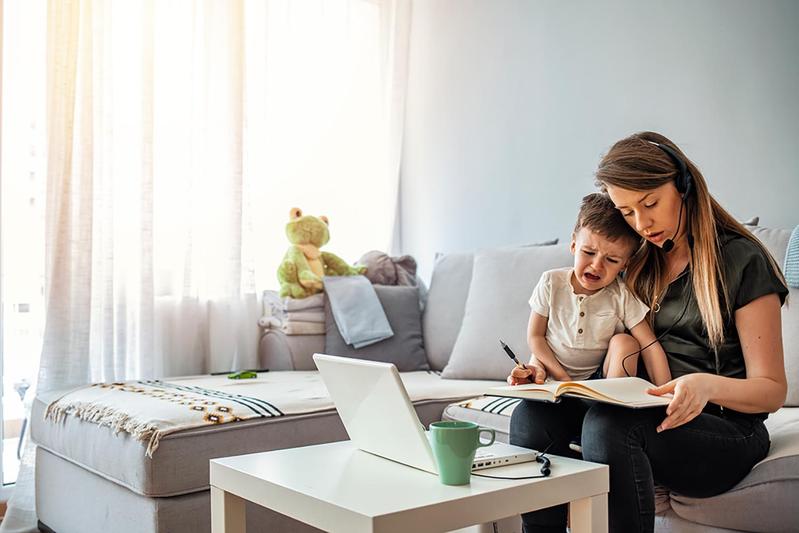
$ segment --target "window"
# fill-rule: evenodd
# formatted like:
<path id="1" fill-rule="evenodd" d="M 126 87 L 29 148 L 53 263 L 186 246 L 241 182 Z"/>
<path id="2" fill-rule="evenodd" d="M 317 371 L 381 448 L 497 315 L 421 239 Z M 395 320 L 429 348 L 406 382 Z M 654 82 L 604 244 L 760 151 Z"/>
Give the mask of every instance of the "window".
<path id="1" fill-rule="evenodd" d="M 177 0 L 166 2 L 51 2 L 28 0 L 0 3 L 3 8 L 1 163 L 2 235 L 0 250 L 4 438 L 13 438 L 24 422 L 22 391 L 36 380 L 45 319 L 45 239 L 48 195 L 54 197 L 53 175 L 47 176 L 48 142 L 52 161 L 74 149 L 70 164 L 93 168 L 91 180 L 79 183 L 90 191 L 79 204 L 91 217 L 91 251 L 82 260 L 102 276 L 90 281 L 91 310 L 84 310 L 92 375 L 134 377 L 150 372 L 197 371 L 189 359 L 170 367 L 136 359 L 136 353 L 149 351 L 143 337 L 156 337 L 175 324 L 188 323 L 217 299 L 248 297 L 277 287 L 276 270 L 288 245 L 284 231 L 291 207 L 331 218 L 331 243 L 326 249 L 351 262 L 371 249 L 389 250 L 394 230 L 405 83 L 404 71 L 407 48 L 407 5 L 387 0 L 245 0 L 241 3 Z M 48 68 L 47 44 L 64 29 L 47 21 L 49 16 L 77 8 L 78 36 L 70 62 L 82 69 L 73 98 L 57 84 L 59 68 Z M 47 137 L 48 105 L 60 96 L 62 105 L 74 106 L 74 137 Z M 169 320 L 158 321 L 155 303 L 141 313 L 148 297 L 169 310 Z M 180 315 L 182 302 L 191 300 L 195 306 L 192 318 Z M 3 453 L 11 461 L 17 450 L 14 441 L 7 441 Z M 14 465 L 4 463 L 3 482 L 13 481 Z M 83 255 L 82 240 L 72 240 L 70 253 Z M 72 48 L 53 46 L 54 56 Z M 239 329 L 255 335 L 254 323 Z M 66 194 L 82 194 L 81 189 L 66 187 Z M 186 346 L 187 357 L 197 358 L 192 346 Z M 190 337 L 173 330 L 176 339 Z"/>
<path id="2" fill-rule="evenodd" d="M 36 380 L 44 323 L 44 252 L 45 164 L 45 28 L 38 22 L 44 19 L 45 3 L 41 0 L 22 2 L 4 2 L 3 7 L 2 79 L 3 83 L 1 115 L 2 119 L 0 163 L 0 197 L 2 201 L 0 227 L 0 294 L 2 298 L 2 368 L 0 372 L 3 390 L 2 407 L 2 484 L 10 484 L 16 480 L 18 442 L 25 420 L 23 398 L 29 402 L 33 394 L 27 390 Z"/>

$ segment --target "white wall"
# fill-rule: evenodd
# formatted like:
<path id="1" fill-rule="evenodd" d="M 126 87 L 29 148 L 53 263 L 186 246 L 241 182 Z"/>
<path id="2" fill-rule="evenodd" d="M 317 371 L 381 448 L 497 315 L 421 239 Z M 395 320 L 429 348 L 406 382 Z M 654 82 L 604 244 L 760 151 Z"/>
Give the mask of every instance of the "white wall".
<path id="1" fill-rule="evenodd" d="M 717 199 L 739 218 L 759 215 L 765 225 L 790 228 L 799 223 L 799 33 L 799 1 L 737 0 L 604 1 L 522 0 L 414 0 L 401 192 L 401 249 L 416 256 L 423 276 L 428 277 L 435 253 L 569 236 L 580 197 L 593 189 L 593 172 L 602 154 L 617 140 L 639 130 L 657 130 L 674 140 L 699 165 Z"/>

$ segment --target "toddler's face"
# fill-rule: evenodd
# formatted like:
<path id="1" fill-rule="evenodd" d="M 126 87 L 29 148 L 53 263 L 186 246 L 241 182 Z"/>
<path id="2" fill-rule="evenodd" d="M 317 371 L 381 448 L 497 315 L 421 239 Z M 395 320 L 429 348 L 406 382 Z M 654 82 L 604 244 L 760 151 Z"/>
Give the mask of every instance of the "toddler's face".
<path id="1" fill-rule="evenodd" d="M 628 240 L 621 238 L 613 241 L 584 227 L 572 236 L 571 249 L 574 256 L 574 271 L 575 277 L 580 286 L 590 293 L 596 292 L 610 284 L 625 267 L 633 251 L 633 247 Z"/>

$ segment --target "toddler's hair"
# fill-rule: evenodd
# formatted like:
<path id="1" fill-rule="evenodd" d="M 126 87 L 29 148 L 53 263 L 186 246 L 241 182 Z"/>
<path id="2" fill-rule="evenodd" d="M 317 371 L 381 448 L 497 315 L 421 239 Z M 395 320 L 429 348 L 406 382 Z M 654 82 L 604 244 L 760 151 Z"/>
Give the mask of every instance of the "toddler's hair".
<path id="1" fill-rule="evenodd" d="M 574 230 L 575 234 L 584 227 L 614 242 L 621 238 L 628 241 L 634 246 L 633 253 L 640 242 L 640 237 L 626 221 L 607 194 L 599 193 L 591 193 L 583 198 Z"/>

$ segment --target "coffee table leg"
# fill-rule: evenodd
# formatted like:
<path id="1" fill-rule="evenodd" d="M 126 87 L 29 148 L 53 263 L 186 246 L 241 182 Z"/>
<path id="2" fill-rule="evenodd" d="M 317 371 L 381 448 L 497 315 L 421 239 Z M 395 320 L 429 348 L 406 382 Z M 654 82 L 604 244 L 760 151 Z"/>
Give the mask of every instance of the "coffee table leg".
<path id="1" fill-rule="evenodd" d="M 216 487 L 211 486 L 211 505 L 212 533 L 245 533 L 245 500 L 231 493 L 226 492 Z"/>
<path id="2" fill-rule="evenodd" d="M 572 501 L 569 506 L 571 533 L 607 533 L 608 527 L 607 493 L 595 496 Z"/>

